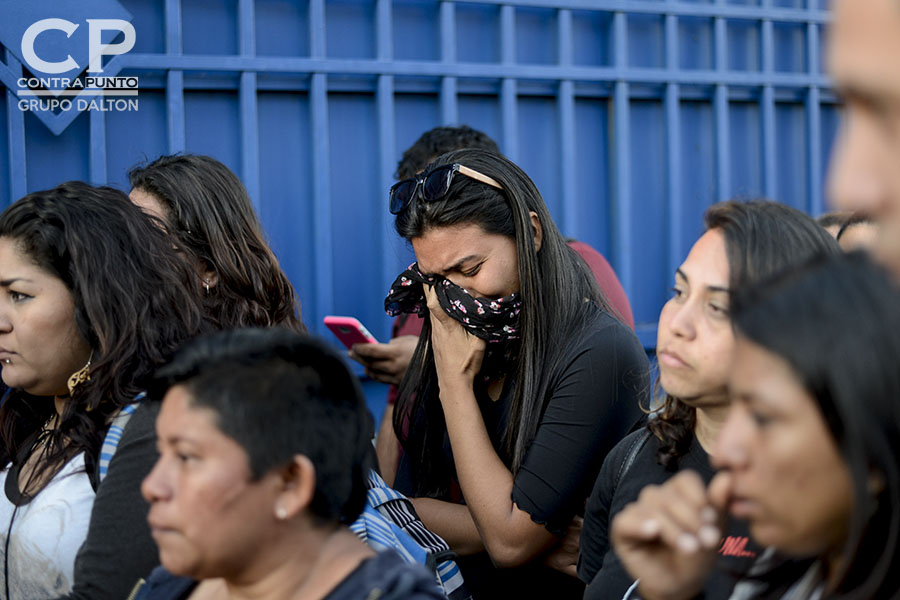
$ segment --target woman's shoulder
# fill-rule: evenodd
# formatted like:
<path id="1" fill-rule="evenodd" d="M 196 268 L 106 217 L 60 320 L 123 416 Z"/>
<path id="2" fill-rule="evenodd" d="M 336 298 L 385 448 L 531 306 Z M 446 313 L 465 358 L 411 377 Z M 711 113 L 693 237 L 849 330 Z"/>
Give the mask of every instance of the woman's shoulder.
<path id="1" fill-rule="evenodd" d="M 324 600 L 348 600 L 358 598 L 377 598 L 381 600 L 398 600 L 402 599 L 423 600 L 436 600 L 444 598 L 433 575 L 420 565 L 408 563 L 392 550 L 385 550 L 365 560 L 327 596 Z"/>

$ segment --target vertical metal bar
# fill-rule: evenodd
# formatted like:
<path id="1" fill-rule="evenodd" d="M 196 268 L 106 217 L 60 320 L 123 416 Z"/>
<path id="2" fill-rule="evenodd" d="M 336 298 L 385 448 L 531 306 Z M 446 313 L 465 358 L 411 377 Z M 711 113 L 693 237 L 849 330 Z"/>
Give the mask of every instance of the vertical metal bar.
<path id="1" fill-rule="evenodd" d="M 9 159 L 9 185 L 10 203 L 14 202 L 27 193 L 27 163 L 25 125 L 25 112 L 18 109 L 17 103 L 18 97 L 8 88 L 6 92 L 7 108 L 7 127 L 8 131 L 7 144 Z M 22 76 L 22 66 L 8 49 L 5 53 L 7 66 L 17 78 Z"/>
<path id="2" fill-rule="evenodd" d="M 616 78 L 623 78 L 622 71 L 627 68 L 628 61 L 627 50 L 627 18 L 624 12 L 615 12 L 613 19 L 614 53 L 614 64 L 617 70 Z"/>
<path id="3" fill-rule="evenodd" d="M 185 125 L 183 83 L 183 72 L 179 70 L 168 70 L 167 75 L 166 93 L 168 140 L 170 153 L 182 152 L 185 148 Z M 165 8 L 166 18 L 166 42 L 167 56 L 179 56 L 183 54 L 181 0 L 166 0 Z"/>
<path id="4" fill-rule="evenodd" d="M 517 84 L 514 78 L 503 78 L 501 84 L 501 112 L 503 127 L 503 153 L 514 162 L 518 160 L 519 153 Z M 504 4 L 501 8 L 501 64 L 505 66 L 514 64 L 516 59 L 515 28 L 515 17 L 514 6 Z"/>
<path id="5" fill-rule="evenodd" d="M 615 83 L 614 102 L 615 190 L 614 215 L 615 228 L 613 234 L 615 252 L 614 261 L 616 272 L 628 297 L 633 297 L 634 288 L 633 247 L 631 228 L 632 221 L 631 216 L 631 146 L 629 84 L 621 80 Z"/>
<path id="6" fill-rule="evenodd" d="M 680 87 L 677 83 L 671 82 L 666 87 L 665 97 L 667 160 L 667 181 L 669 205 L 668 216 L 668 241 L 667 264 L 669 273 L 674 273 L 682 257 L 684 222 L 683 215 L 684 211 L 682 191 L 683 187 L 682 178 L 683 168 L 681 152 L 682 148 L 680 102 Z"/>
<path id="7" fill-rule="evenodd" d="M 102 111 L 90 110 L 89 113 L 89 143 L 90 147 L 89 162 L 89 173 L 90 182 L 94 185 L 107 185 L 107 155 L 106 140 L 105 113 Z"/>
<path id="8" fill-rule="evenodd" d="M 717 191 L 718 200 L 727 199 L 731 192 L 730 169 L 730 136 L 728 110 L 728 89 L 726 84 L 720 82 L 716 84 L 713 104 L 716 123 L 716 169 Z M 728 66 L 726 20 L 718 16 L 714 22 L 715 38 L 716 72 L 721 75 L 727 70 Z M 721 0 L 716 1 L 721 4 Z"/>
<path id="9" fill-rule="evenodd" d="M 819 87 L 811 86 L 808 91 L 806 101 L 807 123 L 807 148 L 809 171 L 808 192 L 809 196 L 807 206 L 811 214 L 818 215 L 824 211 L 824 200 L 823 185 L 824 181 L 821 148 L 822 141 L 821 128 L 821 101 Z"/>
<path id="10" fill-rule="evenodd" d="M 456 62 L 457 53 L 456 38 L 455 4 L 444 1 L 440 6 L 441 59 L 444 64 L 452 64 Z M 442 123 L 446 125 L 456 124 L 458 120 L 457 99 L 457 82 L 455 77 L 445 76 L 441 81 L 440 104 Z"/>
<path id="11" fill-rule="evenodd" d="M 241 118 L 241 136 L 242 142 L 241 151 L 242 171 L 241 176 L 255 210 L 261 215 L 259 160 L 258 107 L 257 88 L 257 73 L 249 71 L 241 72 L 239 95 Z M 240 53 L 243 57 L 255 57 L 256 48 L 254 0 L 239 0 Z"/>
<path id="12" fill-rule="evenodd" d="M 679 55 L 678 32 L 678 21 L 676 16 L 672 14 L 667 14 L 665 21 L 666 67 L 669 71 L 677 71 L 679 68 Z"/>
<path id="13" fill-rule="evenodd" d="M 380 146 L 378 167 L 379 197 L 382 201 L 377 212 L 377 247 L 381 249 L 380 256 L 381 281 L 388 282 L 396 275 L 394 266 L 390 259 L 394 254 L 388 250 L 392 242 L 397 237 L 391 235 L 391 216 L 387 208 L 387 191 L 393 182 L 393 175 L 396 164 L 396 145 L 394 91 L 394 76 L 381 74 L 377 79 L 376 102 L 378 117 L 378 130 Z M 392 0 L 378 0 L 376 6 L 377 56 L 380 61 L 389 61 L 393 59 Z"/>
<path id="14" fill-rule="evenodd" d="M 331 205 L 329 129 L 328 118 L 327 74 L 320 72 L 311 74 L 310 100 L 312 127 L 312 165 L 314 257 L 314 273 L 317 284 L 313 300 L 315 304 L 312 308 L 316 330 L 322 332 L 321 317 L 332 309 L 334 290 L 332 216 Z M 310 0 L 311 57 L 322 58 L 326 53 L 324 0 Z"/>
<path id="15" fill-rule="evenodd" d="M 317 329 L 321 330 L 318 319 L 333 307 L 333 248 L 329 148 L 329 137 L 326 75 L 322 73 L 313 73 L 311 80 L 311 101 L 313 150 L 312 154 L 314 250 L 315 276 L 317 283 L 315 292 L 313 312 Z"/>
<path id="16" fill-rule="evenodd" d="M 575 113 L 575 94 L 573 81 L 567 79 L 560 82 L 557 99 L 560 137 L 560 183 L 562 216 L 561 220 L 562 230 L 567 236 L 580 237 L 575 176 L 576 172 L 576 136 Z M 560 9 L 558 13 L 558 48 L 559 64 L 564 67 L 571 66 L 573 61 L 572 46 L 572 14 L 570 9 Z"/>
<path id="17" fill-rule="evenodd" d="M 774 43 L 773 22 L 769 19 L 764 19 L 762 23 L 762 68 L 765 84 L 762 89 L 761 102 L 763 149 L 764 192 L 767 197 L 774 199 L 778 196 L 777 157 L 774 88 L 772 84 L 772 79 L 774 72 Z"/>

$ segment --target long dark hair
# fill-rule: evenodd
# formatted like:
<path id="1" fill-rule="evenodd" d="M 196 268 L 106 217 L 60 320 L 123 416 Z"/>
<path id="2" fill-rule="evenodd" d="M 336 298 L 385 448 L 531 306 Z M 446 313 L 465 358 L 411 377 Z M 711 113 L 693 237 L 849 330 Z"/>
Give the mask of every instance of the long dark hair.
<path id="1" fill-rule="evenodd" d="M 222 328 L 281 325 L 303 332 L 305 328 L 300 319 L 300 307 L 293 288 L 267 243 L 261 227 L 246 190 L 236 175 L 222 163 L 208 156 L 196 155 L 169 155 L 160 157 L 148 165 L 133 167 L 129 173 L 130 186 L 154 196 L 164 207 L 167 229 L 199 263 L 198 269 L 214 271 L 218 281 L 203 298 L 207 313 Z"/>
<path id="2" fill-rule="evenodd" d="M 704 221 L 707 230 L 719 229 L 724 237 L 729 270 L 729 290 L 735 290 L 765 278 L 785 269 L 798 266 L 819 254 L 837 254 L 841 250 L 831 236 L 809 216 L 791 207 L 771 201 L 753 200 L 749 201 L 727 201 L 713 205 L 705 212 Z M 693 438 L 697 410 L 671 395 L 666 395 L 662 407 L 647 425 L 660 441 L 657 457 L 660 464 L 673 470 L 677 469 L 677 459 L 688 452 Z"/>
<path id="3" fill-rule="evenodd" d="M 738 334 L 785 360 L 816 402 L 826 424 L 851 473 L 853 481 L 854 501 L 835 597 L 858 598 L 894 598 L 900 591 L 900 510 L 900 382 L 900 371 L 897 364 L 900 347 L 900 288 L 862 252 L 819 259 L 802 271 L 784 274 L 759 286 L 738 291 L 733 308 L 733 323 Z"/>
<path id="4" fill-rule="evenodd" d="M 396 217 L 395 226 L 400 235 L 410 241 L 432 228 L 464 224 L 478 225 L 487 233 L 503 235 L 515 240 L 522 307 L 520 318 L 521 337 L 517 363 L 510 374 L 516 385 L 499 454 L 514 473 L 518 470 L 537 429 L 551 381 L 567 342 L 580 333 L 593 311 L 592 302 L 607 306 L 588 267 L 567 244 L 554 223 L 536 186 L 518 166 L 500 155 L 477 149 L 464 149 L 441 155 L 431 166 L 459 163 L 493 178 L 503 187 L 502 191 L 462 175 L 455 176 L 449 191 L 443 199 L 427 203 L 413 201 L 407 209 Z M 394 418 L 394 427 L 412 461 L 418 493 L 439 495 L 445 492 L 449 478 L 441 460 L 446 428 L 438 397 L 437 377 L 430 340 L 430 318 L 426 316 L 419 342 L 401 386 Z M 540 252 L 536 250 L 530 214 L 533 210 L 543 228 Z"/>
<path id="5" fill-rule="evenodd" d="M 50 190 L 28 194 L 0 214 L 0 237 L 13 241 L 21 252 L 46 272 L 61 280 L 73 297 L 76 329 L 92 350 L 89 380 L 77 386 L 62 412 L 58 427 L 49 435 L 47 457 L 37 468 L 31 481 L 41 481 L 44 473 L 53 473 L 78 452 L 85 451 L 88 462 L 96 459 L 111 418 L 141 392 L 152 374 L 180 344 L 203 329 L 202 313 L 197 298 L 194 273 L 169 240 L 122 192 L 106 187 L 96 188 L 81 182 L 68 182 Z M 23 390 L 13 389 L 0 409 L 0 459 L 19 464 L 44 423 L 55 413 L 54 403 L 37 401 Z"/>

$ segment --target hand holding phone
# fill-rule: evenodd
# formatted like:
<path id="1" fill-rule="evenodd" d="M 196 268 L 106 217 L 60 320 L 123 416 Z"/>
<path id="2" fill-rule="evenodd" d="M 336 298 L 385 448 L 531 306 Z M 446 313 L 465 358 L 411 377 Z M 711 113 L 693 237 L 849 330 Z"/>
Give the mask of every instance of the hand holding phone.
<path id="1" fill-rule="evenodd" d="M 354 344 L 361 343 L 379 343 L 376 339 L 359 320 L 353 317 L 341 316 L 326 316 L 322 321 L 349 350 Z"/>

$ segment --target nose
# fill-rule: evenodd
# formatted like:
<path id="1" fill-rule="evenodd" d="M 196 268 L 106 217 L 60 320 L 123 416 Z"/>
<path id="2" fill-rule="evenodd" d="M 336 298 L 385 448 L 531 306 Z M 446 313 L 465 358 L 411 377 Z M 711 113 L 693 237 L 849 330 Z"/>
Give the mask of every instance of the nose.
<path id="1" fill-rule="evenodd" d="M 714 450 L 711 457 L 711 463 L 716 469 L 739 470 L 747 466 L 750 455 L 748 435 L 750 431 L 748 424 L 749 416 L 745 407 L 739 403 L 733 401 L 730 407 L 724 424 L 719 432 L 714 445 Z"/>
<path id="2" fill-rule="evenodd" d="M 689 300 L 680 304 L 676 303 L 674 299 L 672 299 L 668 308 L 673 311 L 669 323 L 669 329 L 675 336 L 687 339 L 693 339 L 696 334 L 695 318 L 696 309 L 695 302 Z"/>
<path id="3" fill-rule="evenodd" d="M 828 188 L 829 199 L 835 209 L 852 212 L 860 212 L 870 215 L 877 215 L 887 192 L 884 180 L 879 170 L 882 157 L 878 145 L 879 137 L 867 118 L 852 107 L 848 107 L 846 114 L 833 150 L 829 169 Z"/>
<path id="4" fill-rule="evenodd" d="M 164 456 L 160 456 L 149 474 L 146 476 L 141 485 L 141 492 L 144 499 L 151 503 L 169 498 L 171 497 L 171 485 L 168 483 Z"/>
<path id="5" fill-rule="evenodd" d="M 6 333 L 12 331 L 12 322 L 9 315 L 9 308 L 5 302 L 0 302 L 0 333 Z"/>

